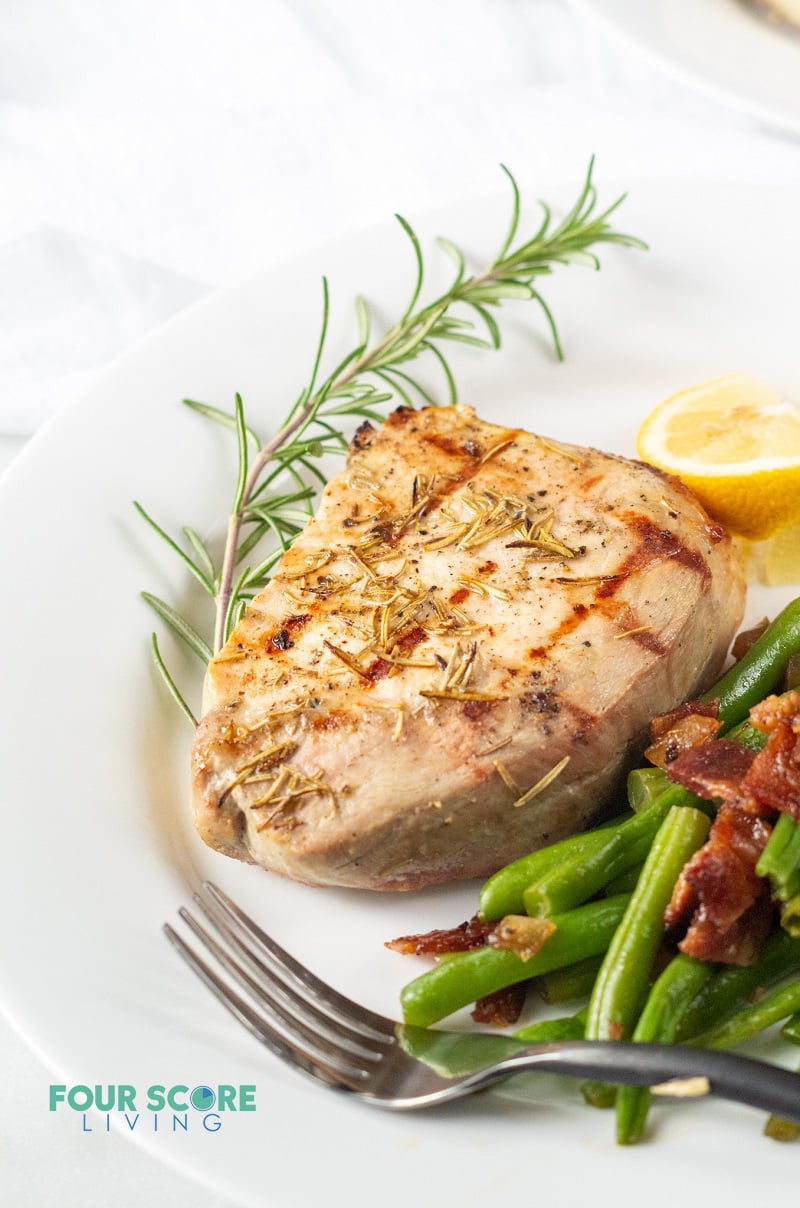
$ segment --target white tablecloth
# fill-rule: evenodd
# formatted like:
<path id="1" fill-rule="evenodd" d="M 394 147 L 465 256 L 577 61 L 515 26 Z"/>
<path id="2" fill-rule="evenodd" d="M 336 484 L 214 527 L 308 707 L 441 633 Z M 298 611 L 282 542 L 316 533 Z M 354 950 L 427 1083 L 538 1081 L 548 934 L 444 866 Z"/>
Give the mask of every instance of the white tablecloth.
<path id="1" fill-rule="evenodd" d="M 624 184 L 642 176 L 800 181 L 800 140 L 675 82 L 618 45 L 560 0 L 339 0 L 143 0 L 126 6 L 115 0 L 5 0 L 0 41 L 0 467 L 28 437 L 120 353 L 179 308 L 277 258 L 370 222 L 496 188 L 500 161 L 541 179 L 543 194 L 554 179 L 578 182 L 593 152 L 604 180 Z M 92 1146 L 47 1109 L 48 1072 L 7 1026 L 0 1023 L 0 1182 L 2 1203 L 27 1208 L 221 1207 L 228 1202 L 158 1165 L 113 1134 Z"/>

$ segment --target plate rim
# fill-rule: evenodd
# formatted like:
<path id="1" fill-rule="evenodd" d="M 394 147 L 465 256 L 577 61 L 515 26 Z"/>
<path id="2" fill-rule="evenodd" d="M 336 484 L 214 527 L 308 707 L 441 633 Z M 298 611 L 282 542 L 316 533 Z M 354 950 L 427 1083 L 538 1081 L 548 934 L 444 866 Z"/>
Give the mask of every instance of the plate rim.
<path id="1" fill-rule="evenodd" d="M 274 265 L 267 265 L 247 277 L 189 306 L 142 340 L 137 342 L 127 353 L 117 359 L 113 367 L 103 373 L 101 380 L 123 368 L 130 359 L 145 354 L 179 324 L 191 323 L 196 312 L 207 308 L 213 311 L 231 297 L 263 280 L 266 274 L 273 271 Z M 53 440 L 53 432 L 57 436 L 61 424 L 70 425 L 73 421 L 73 415 L 83 407 L 88 409 L 100 384 L 96 380 L 87 390 L 50 420 L 42 429 L 52 433 L 46 439 Z M 14 469 L 21 463 L 18 458 L 0 485 L 0 508 L 5 504 L 14 488 L 14 480 L 27 474 L 28 462 L 34 459 L 40 444 L 35 438 L 21 454 L 22 469 Z M 363 235 L 365 229 L 381 232 L 390 229 L 389 219 L 301 251 L 303 258 L 316 257 L 320 249 L 329 246 L 337 247 Z M 193 1156 L 182 1160 L 155 1152 L 151 1146 L 145 1145 L 146 1151 L 196 1179 L 209 1181 L 209 1174 L 195 1171 L 192 1166 Z M 499 190 L 470 199 L 469 204 L 480 205 L 499 197 Z M 451 211 L 458 201 L 425 212 L 426 218 Z M 21 1031 L 14 1015 L 9 1016 L 4 997 L 0 997 L 0 1009 L 16 1028 Z M 31 1045 L 51 1069 L 51 1060 L 42 1049 Z M 659 182 L 641 181 L 639 187 L 653 189 Z M 215 1186 L 224 1193 L 231 1194 L 229 1186 L 214 1182 Z M 290 265 L 297 261 L 298 256 L 288 256 L 281 262 Z M 682 190 L 690 186 L 684 181 L 675 181 L 676 186 Z M 712 182 L 704 182 L 704 187 L 723 188 Z M 779 186 L 780 192 L 790 194 L 789 186 Z M 28 1032 L 21 1032 L 27 1043 L 32 1044 Z M 635 180 L 629 187 L 629 191 L 638 186 Z M 142 1145 L 141 1138 L 133 1137 L 134 1141 Z M 748 181 L 744 187 L 749 189 L 753 188 Z"/>

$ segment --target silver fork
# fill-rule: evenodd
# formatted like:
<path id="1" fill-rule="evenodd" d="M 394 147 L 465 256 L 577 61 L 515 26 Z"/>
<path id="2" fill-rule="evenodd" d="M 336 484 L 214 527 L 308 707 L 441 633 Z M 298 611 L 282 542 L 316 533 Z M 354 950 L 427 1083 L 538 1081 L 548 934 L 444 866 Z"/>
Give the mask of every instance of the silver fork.
<path id="1" fill-rule="evenodd" d="M 327 985 L 285 951 L 217 887 L 208 882 L 194 900 L 217 934 L 213 934 L 184 907 L 178 913 L 213 962 L 203 958 L 169 923 L 163 928 L 178 952 L 232 1014 L 275 1055 L 326 1086 L 348 1092 L 372 1104 L 395 1110 L 417 1109 L 461 1097 L 516 1074 L 534 1070 L 638 1086 L 649 1086 L 664 1094 L 684 1093 L 689 1079 L 693 1093 L 710 1093 L 800 1122 L 800 1074 L 737 1054 L 670 1045 L 574 1041 L 529 1046 L 506 1038 L 405 1027 L 355 1003 Z"/>

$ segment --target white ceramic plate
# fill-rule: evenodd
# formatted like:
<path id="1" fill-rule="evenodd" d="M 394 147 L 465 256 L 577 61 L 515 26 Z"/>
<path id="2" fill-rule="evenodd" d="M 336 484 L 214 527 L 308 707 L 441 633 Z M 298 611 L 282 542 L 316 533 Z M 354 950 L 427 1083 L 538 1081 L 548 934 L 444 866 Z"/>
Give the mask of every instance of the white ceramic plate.
<path id="1" fill-rule="evenodd" d="M 691 86 L 697 87 L 767 122 L 800 133 L 800 32 L 766 19 L 743 0 L 623 0 L 572 0 L 573 4 L 639 53 Z"/>
<path id="2" fill-rule="evenodd" d="M 2 714 L 4 830 L 0 859 L 0 999 L 9 1017 L 51 1066 L 55 1083 L 135 1085 L 141 1102 L 151 1084 L 256 1084 L 256 1112 L 225 1116 L 222 1129 L 210 1134 L 193 1110 L 185 1133 L 142 1112 L 136 1124 L 116 1116 L 114 1124 L 161 1159 L 246 1204 L 292 1208 L 325 1202 L 474 1204 L 497 1196 L 571 1202 L 567 1188 L 590 1183 L 594 1204 L 671 1206 L 676 1176 L 689 1179 L 697 1202 L 723 1186 L 729 1208 L 783 1186 L 795 1172 L 796 1154 L 760 1138 L 760 1119 L 744 1109 L 707 1103 L 660 1110 L 660 1143 L 622 1152 L 614 1148 L 610 1115 L 582 1108 L 577 1091 L 537 1080 L 535 1102 L 517 1086 L 433 1114 L 392 1117 L 318 1089 L 265 1053 L 233 1022 L 175 956 L 160 932 L 202 877 L 213 877 L 324 978 L 383 1013 L 396 1014 L 399 988 L 420 966 L 382 948 L 389 936 L 459 921 L 475 908 L 475 885 L 400 897 L 312 890 L 233 863 L 201 846 L 187 820 L 188 727 L 165 696 L 148 659 L 151 616 L 137 594 L 145 587 L 194 611 L 198 603 L 178 564 L 135 516 L 130 500 L 138 498 L 172 531 L 189 522 L 202 532 L 219 531 L 232 491 L 233 452 L 227 434 L 181 408 L 184 395 L 227 406 L 241 390 L 253 425 L 270 431 L 307 377 L 320 309 L 319 273 L 329 274 L 334 308 L 330 355 L 348 348 L 355 334 L 350 301 L 362 290 L 385 318 L 395 313 L 412 278 L 409 250 L 397 226 L 388 224 L 271 270 L 178 318 L 122 362 L 34 440 L 7 474 L 0 490 L 0 563 L 5 569 L 0 611 L 5 639 Z M 546 287 L 560 321 L 567 362 L 557 365 L 546 346 L 543 323 L 528 307 L 508 313 L 506 353 L 490 356 L 467 351 L 461 361 L 463 396 L 489 418 L 630 454 L 638 421 L 659 399 L 681 387 L 732 371 L 748 372 L 800 400 L 795 301 L 800 269 L 795 198 L 787 194 L 666 184 L 633 188 L 618 223 L 651 242 L 650 253 L 606 248 L 600 276 L 580 267 L 561 270 Z M 480 257 L 496 249 L 509 200 L 502 194 L 418 221 L 423 247 L 443 232 Z M 790 593 L 756 591 L 749 615 L 774 612 Z M 102 1142 L 103 1117 L 87 1117 L 86 1147 Z M 175 670 L 196 693 L 198 677 L 178 655 Z M 760 230 L 781 254 L 766 257 Z"/>

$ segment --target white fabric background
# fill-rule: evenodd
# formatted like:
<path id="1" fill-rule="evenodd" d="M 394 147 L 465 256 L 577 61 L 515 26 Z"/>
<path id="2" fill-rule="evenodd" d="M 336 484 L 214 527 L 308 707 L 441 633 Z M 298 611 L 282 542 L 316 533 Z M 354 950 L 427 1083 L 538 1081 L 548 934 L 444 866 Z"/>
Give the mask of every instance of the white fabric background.
<path id="1" fill-rule="evenodd" d="M 496 188 L 499 161 L 541 180 L 542 194 L 553 179 L 579 180 L 593 151 L 603 179 L 624 184 L 640 176 L 800 182 L 800 141 L 675 82 L 622 49 L 559 0 L 338 0 L 138 0 L 4 0 L 0 25 L 0 464 L 115 357 L 181 307 L 277 258 L 367 223 Z M 137 1208 L 144 1205 L 223 1207 L 226 1202 L 158 1166 L 114 1135 L 91 1147 L 46 1112 L 47 1072 L 6 1026 L 0 1023 L 0 1199 L 22 1208 Z"/>

